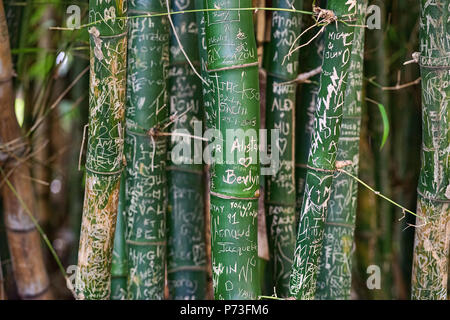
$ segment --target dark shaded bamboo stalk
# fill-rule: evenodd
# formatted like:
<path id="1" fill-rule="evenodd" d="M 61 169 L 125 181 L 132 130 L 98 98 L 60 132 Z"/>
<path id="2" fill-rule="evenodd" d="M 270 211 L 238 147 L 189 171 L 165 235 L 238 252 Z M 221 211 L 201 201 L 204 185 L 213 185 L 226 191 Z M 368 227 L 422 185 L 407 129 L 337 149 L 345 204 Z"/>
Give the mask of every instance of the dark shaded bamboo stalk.
<path id="1" fill-rule="evenodd" d="M 392 299 L 392 269 L 393 247 L 392 239 L 393 227 L 393 208 L 388 202 L 378 196 L 376 200 L 377 222 L 378 244 L 377 248 L 376 263 L 381 269 L 382 286 L 381 290 L 377 290 L 374 294 L 378 299 Z M 389 168 L 385 165 L 390 163 L 391 147 L 390 139 L 387 140 L 381 150 L 384 127 L 381 114 L 376 104 L 372 102 L 366 102 L 369 116 L 368 126 L 371 139 L 371 145 L 375 168 L 373 173 L 376 190 L 389 197 L 392 197 L 390 182 L 390 175 Z M 367 52 L 365 64 L 367 78 L 375 78 L 377 83 L 383 86 L 387 86 L 388 69 L 387 58 L 387 47 L 385 43 L 385 33 L 381 30 L 374 30 L 367 31 Z M 366 93 L 367 97 L 376 102 L 382 104 L 388 113 L 390 113 L 390 104 L 388 92 L 369 83 L 366 87 Z M 382 17 L 381 26 L 387 26 L 386 13 L 386 5 L 379 2 L 376 4 L 380 5 Z"/>
<path id="2" fill-rule="evenodd" d="M 342 172 L 336 172 L 333 179 L 325 226 L 323 246 L 321 255 L 317 285 L 316 298 L 321 300 L 350 299 L 352 268 L 352 257 L 357 204 L 358 182 Z M 354 175 L 358 176 L 359 164 L 359 153 L 361 118 L 364 50 L 364 39 L 365 29 L 361 27 L 355 30 L 352 48 L 351 59 L 343 108 L 343 114 L 336 161 L 350 164 L 343 169 Z M 364 19 L 368 0 L 358 0 L 356 4 L 357 25 L 364 26 Z"/>
<path id="3" fill-rule="evenodd" d="M 393 200 L 416 212 L 417 198 L 417 186 L 420 170 L 421 130 L 421 119 L 420 90 L 417 90 L 418 86 L 412 86 L 403 90 L 393 91 L 389 97 L 391 122 L 396 124 L 391 129 L 390 139 L 392 156 L 390 181 L 392 185 L 391 189 Z M 404 61 L 410 60 L 411 55 L 419 45 L 418 23 L 420 14 L 420 1 L 414 0 L 394 1 L 389 12 L 397 12 L 397 17 L 392 15 L 392 24 L 398 25 L 399 41 L 391 41 L 388 47 L 393 55 L 398 52 L 404 53 L 394 68 L 401 71 L 401 81 L 406 83 L 417 79 L 420 75 L 420 70 L 413 64 L 403 66 Z M 396 299 L 409 299 L 411 292 L 411 276 L 413 256 L 414 235 L 415 229 L 407 226 L 415 224 L 416 217 L 412 215 L 406 215 L 399 224 L 397 222 L 403 215 L 401 209 L 394 207 L 394 232 L 393 237 L 394 269 L 397 261 L 401 268 L 399 277 L 395 276 L 398 272 L 393 272 L 397 292 Z M 398 81 L 398 73 L 392 73 L 391 82 Z M 402 14 L 406 11 L 410 14 Z"/>
<path id="4" fill-rule="evenodd" d="M 367 269 L 370 265 L 377 265 L 377 251 L 378 247 L 377 242 L 378 238 L 377 227 L 377 213 L 376 200 L 377 196 L 372 192 L 363 186 L 359 184 L 357 202 L 358 200 L 355 234 L 354 236 L 355 242 L 354 263 L 352 267 L 353 271 L 352 278 L 352 283 L 355 284 L 354 288 L 358 299 L 373 299 L 379 297 L 379 290 L 370 290 L 367 286 L 366 282 L 368 278 Z M 363 108 L 361 129 L 360 136 L 360 150 L 359 173 L 359 178 L 370 185 L 374 185 L 374 158 L 372 152 L 368 130 L 368 122 L 369 120 L 367 108 Z"/>
<path id="5" fill-rule="evenodd" d="M 205 12 L 206 43 L 208 55 L 207 66 L 212 91 L 211 96 L 215 119 L 215 127 L 222 137 L 216 138 L 211 144 L 214 148 L 213 158 L 223 160 L 223 163 L 215 162 L 211 165 L 211 211 L 212 257 L 214 293 L 216 299 L 255 299 L 260 293 L 260 288 L 257 264 L 258 259 L 257 236 L 257 218 L 260 181 L 259 179 L 258 134 L 260 120 L 259 107 L 258 60 L 253 28 L 252 13 L 248 11 L 222 11 L 216 12 Z M 213 0 L 206 0 L 206 9 L 219 6 L 223 9 L 244 7 L 251 7 L 251 0 L 238 1 L 234 0 L 220 4 Z"/>
<path id="6" fill-rule="evenodd" d="M 207 61 L 208 59 L 206 43 L 205 16 L 203 11 L 196 12 L 196 18 L 198 29 L 198 34 L 197 38 L 201 76 L 207 83 L 202 82 L 202 105 L 203 111 L 204 129 L 213 128 L 215 127 L 215 118 L 211 96 L 211 93 L 213 93 L 211 81 L 208 74 L 207 67 Z M 212 275 L 212 269 L 211 234 L 210 196 L 210 180 L 209 165 L 204 165 L 204 180 L 205 182 L 204 196 L 205 235 L 205 243 L 207 266 L 207 270 L 206 299 L 214 299 L 214 293 Z M 195 0 L 195 9 L 203 9 L 205 5 L 203 0 Z"/>
<path id="7" fill-rule="evenodd" d="M 141 299 L 159 300 L 164 298 L 166 254 L 166 239 L 167 182 L 166 175 L 167 141 L 165 136 L 160 135 L 164 123 L 168 121 L 169 110 L 167 88 L 169 60 L 169 24 L 167 16 L 129 19 L 128 43 L 127 101 L 125 154 L 127 163 L 126 178 L 127 247 L 128 253 L 128 299 Z M 166 2 L 129 2 L 129 16 L 167 12 Z"/>
<path id="8" fill-rule="evenodd" d="M 68 206 L 69 222 L 71 231 L 74 237 L 69 260 L 70 264 L 76 264 L 77 260 L 78 246 L 81 227 L 83 204 L 83 194 L 84 190 L 83 179 L 83 172 L 78 170 L 78 166 L 80 147 L 82 143 L 83 129 L 88 120 L 88 106 L 89 102 L 88 95 L 85 88 L 89 87 L 89 76 L 87 72 L 77 83 L 73 88 L 71 94 L 72 100 L 83 99 L 78 101 L 78 111 L 77 116 L 72 119 L 71 128 L 71 136 L 68 166 L 67 180 Z M 73 74 L 69 74 L 73 81 L 89 64 L 89 60 L 79 57 L 74 57 Z"/>
<path id="9" fill-rule="evenodd" d="M 0 160 L 1 169 L 0 182 L 3 203 L 5 224 L 14 275 L 19 296 L 23 299 L 51 299 L 52 295 L 49 289 L 49 281 L 44 262 L 40 242 L 40 237 L 35 225 L 29 214 L 35 214 L 35 201 L 32 187 L 29 164 L 23 158 L 28 150 L 16 118 L 14 108 L 14 95 L 12 79 L 13 71 L 8 34 L 3 5 L 3 1 L 0 1 L 0 56 Z"/>
<path id="10" fill-rule="evenodd" d="M 201 135 L 202 131 L 203 105 L 202 100 L 202 83 L 200 78 L 195 74 L 181 50 L 180 45 L 184 48 L 185 53 L 195 67 L 200 67 L 198 44 L 198 28 L 195 14 L 181 14 L 172 17 L 173 27 L 170 42 L 169 92 L 170 100 L 170 113 L 174 122 L 171 128 L 172 135 L 170 146 L 170 163 L 168 167 L 169 203 L 167 220 L 168 236 L 168 248 L 167 265 L 169 297 L 178 300 L 191 300 L 204 299 L 206 291 L 206 265 L 203 176 L 202 141 L 191 136 Z M 177 1 L 172 1 L 171 6 L 173 11 L 194 9 L 194 0 L 189 0 L 182 5 Z M 179 133 L 190 135 L 191 137 L 178 136 Z M 176 40 L 177 35 L 180 43 Z"/>
<path id="11" fill-rule="evenodd" d="M 274 11 L 272 15 L 271 40 L 267 48 L 268 61 L 267 72 L 266 105 L 266 130 L 279 129 L 279 138 L 276 145 L 270 145 L 270 151 L 279 153 L 280 169 L 273 175 L 265 177 L 266 182 L 265 195 L 267 226 L 271 260 L 273 271 L 273 285 L 276 289 L 277 296 L 287 297 L 289 293 L 289 280 L 295 247 L 296 235 L 296 226 L 295 211 L 296 201 L 295 178 L 295 150 L 294 146 L 296 89 L 297 84 L 291 81 L 297 77 L 299 70 L 299 50 L 295 51 L 292 55 L 288 55 L 291 46 L 301 31 L 301 15 L 292 12 Z M 275 0 L 272 5 L 276 8 L 302 8 L 303 0 L 298 0 L 291 2 L 284 0 Z M 272 141 L 271 134 L 269 130 L 268 141 Z"/>
<path id="12" fill-rule="evenodd" d="M 437 0 L 433 2 L 421 0 L 420 48 L 420 55 L 417 59 L 421 69 L 422 85 L 422 166 L 419 180 L 417 212 L 416 226 L 412 276 L 412 299 L 447 299 L 447 283 L 449 259 L 450 209 L 450 170 L 449 166 L 450 118 L 448 102 L 450 98 L 450 74 L 448 69 L 450 64 L 448 34 L 450 27 L 450 12 L 447 1 Z"/>
<path id="13" fill-rule="evenodd" d="M 355 27 L 339 22 L 332 21 L 325 29 L 325 47 L 320 86 L 308 161 L 308 168 L 305 185 L 305 193 L 300 218 L 300 222 L 290 282 L 290 294 L 298 299 L 314 299 L 316 288 L 316 282 L 324 233 L 324 225 L 327 215 L 328 201 L 330 197 L 331 186 L 335 169 L 338 142 L 342 118 L 342 111 L 347 83 L 347 78 L 351 62 L 350 58 Z M 333 11 L 336 16 L 341 18 L 345 15 L 350 15 L 350 24 L 354 24 L 356 7 L 353 2 L 346 2 L 335 0 L 328 0 L 327 9 Z"/>
<path id="14" fill-rule="evenodd" d="M 123 167 L 123 146 L 126 85 L 126 22 L 122 19 L 103 20 L 113 11 L 116 17 L 123 17 L 126 9 L 126 3 L 120 0 L 100 3 L 93 0 L 89 2 L 89 22 L 101 21 L 89 28 L 91 53 L 90 60 L 89 121 L 86 162 L 86 180 L 85 193 L 78 259 L 78 267 L 75 284 L 75 289 L 78 299 L 110 299 L 110 272 L 115 228 L 119 196 L 120 178 Z"/>
<path id="15" fill-rule="evenodd" d="M 6 300 L 6 293 L 4 287 L 4 282 L 3 273 L 1 265 L 1 258 L 0 261 L 0 300 Z"/>
<path id="16" fill-rule="evenodd" d="M 258 214 L 258 235 L 257 239 L 258 243 L 258 267 L 259 271 L 262 295 L 269 295 L 273 294 L 273 288 L 271 277 L 272 273 L 268 267 L 270 257 L 267 230 L 267 223 L 265 213 L 265 207 L 264 203 L 265 199 L 265 184 L 266 176 L 262 175 L 260 177 L 260 190 Z M 267 76 L 266 70 L 262 68 L 262 61 L 264 50 L 263 50 L 265 41 L 266 23 L 261 25 L 260 19 L 265 18 L 265 15 L 261 15 L 259 11 L 255 16 L 257 20 L 256 33 L 259 67 L 260 108 L 260 128 L 265 130 L 266 120 L 266 98 Z M 264 26 L 261 36 L 261 26 Z"/>

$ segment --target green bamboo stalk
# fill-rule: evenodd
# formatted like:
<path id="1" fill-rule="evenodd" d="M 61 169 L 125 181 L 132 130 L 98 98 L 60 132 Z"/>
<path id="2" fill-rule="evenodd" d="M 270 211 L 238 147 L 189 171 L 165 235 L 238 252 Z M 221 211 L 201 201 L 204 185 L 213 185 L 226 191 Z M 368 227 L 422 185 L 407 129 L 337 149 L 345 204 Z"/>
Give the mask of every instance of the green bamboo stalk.
<path id="1" fill-rule="evenodd" d="M 170 99 L 170 116 L 175 119 L 171 130 L 173 134 L 169 150 L 171 150 L 170 163 L 168 167 L 169 197 L 169 203 L 167 220 L 168 236 L 168 247 L 167 266 L 169 297 L 175 299 L 191 300 L 204 299 L 206 291 L 206 276 L 205 223 L 204 218 L 202 144 L 201 140 L 177 136 L 177 133 L 193 135 L 202 133 L 203 106 L 202 101 L 202 80 L 194 73 L 180 48 L 181 44 L 186 54 L 195 67 L 200 66 L 197 34 L 198 30 L 195 14 L 185 14 L 172 16 L 174 29 L 170 41 L 169 95 Z M 182 4 L 177 1 L 172 1 L 171 6 L 174 11 L 185 9 L 194 9 L 194 1 L 187 1 Z M 176 151 L 180 147 L 190 151 L 186 154 Z M 180 43 L 179 45 L 175 36 L 175 31 L 178 36 Z M 200 132 L 195 132 L 196 125 Z M 196 154 L 201 159 L 196 159 Z"/>
<path id="2" fill-rule="evenodd" d="M 327 215 L 327 211 L 336 160 L 338 140 L 340 136 L 342 115 L 348 72 L 351 62 L 350 58 L 354 31 L 355 27 L 343 23 L 332 21 L 325 29 L 325 48 L 317 107 L 311 141 L 311 148 L 308 160 L 308 168 L 305 185 L 305 193 L 300 218 L 300 222 L 290 282 L 290 294 L 298 299 L 314 299 L 316 288 L 316 282 L 324 232 L 324 225 Z M 334 0 L 329 0 L 327 6 L 328 10 L 332 10 L 338 18 L 350 13 L 353 21 L 349 24 L 354 24 L 355 2 L 346 2 Z"/>
<path id="3" fill-rule="evenodd" d="M 298 228 L 300 214 L 304 196 L 308 157 L 309 153 L 315 113 L 320 82 L 320 73 L 308 79 L 311 81 L 297 86 L 296 113 L 296 121 L 295 128 L 296 132 L 295 147 L 295 158 L 296 200 L 296 225 Z M 301 72 L 307 72 L 321 66 L 323 59 L 324 43 L 323 33 L 321 33 L 312 43 L 301 50 L 299 56 Z M 313 19 L 309 16 L 304 16 L 304 22 L 305 26 L 312 25 Z M 317 31 L 314 29 L 304 35 L 305 39 L 311 39 Z M 311 9 L 311 3 L 308 1 L 305 5 L 305 10 Z M 322 0 L 319 5 L 326 7 L 326 1 Z"/>
<path id="4" fill-rule="evenodd" d="M 120 177 L 123 165 L 123 125 L 126 88 L 126 25 L 124 20 L 113 19 L 95 25 L 89 29 L 91 54 L 90 63 L 89 120 L 89 137 L 87 143 L 86 170 L 86 181 L 85 194 L 78 260 L 78 271 L 76 275 L 75 288 L 78 299 L 110 299 L 110 272 L 120 184 Z M 89 1 L 89 16 L 91 21 L 115 14 L 116 17 L 123 17 L 126 6 L 125 2 L 120 0 L 108 2 Z"/>
<path id="5" fill-rule="evenodd" d="M 344 300 L 350 300 L 352 268 L 352 251 L 354 240 L 354 233 L 356 216 L 358 183 L 349 176 L 340 172 L 336 172 L 333 179 L 324 232 L 324 237 L 317 282 L 316 299 L 323 300 L 335 299 Z M 364 56 L 364 28 L 357 28 L 354 33 L 352 48 L 351 59 L 343 108 L 343 114 L 336 161 L 351 163 L 345 170 L 358 176 L 359 164 L 359 153 L 361 118 L 362 100 L 363 64 Z M 357 25 L 364 25 L 364 19 L 367 6 L 367 0 L 360 0 L 356 2 Z"/>
<path id="6" fill-rule="evenodd" d="M 130 19 L 128 35 L 129 42 L 128 53 L 126 131 L 125 152 L 127 164 L 126 168 L 126 202 L 128 265 L 128 299 L 146 299 L 159 300 L 164 298 L 166 246 L 166 220 L 167 198 L 166 160 L 167 140 L 165 136 L 160 135 L 169 113 L 167 87 L 169 60 L 169 22 L 166 16 L 148 18 Z M 166 2 L 129 2 L 129 16 L 140 15 L 148 13 L 167 12 Z"/>
<path id="7" fill-rule="evenodd" d="M 422 166 L 419 180 L 417 212 L 421 218 L 416 220 L 416 228 L 414 248 L 412 279 L 412 299 L 447 299 L 447 282 L 449 258 L 450 198 L 450 172 L 449 168 L 450 118 L 448 103 L 450 96 L 450 75 L 448 71 L 450 60 L 448 54 L 450 50 L 450 44 L 447 40 L 450 28 L 450 13 L 447 1 L 439 0 L 432 2 L 421 0 L 420 47 L 421 51 L 418 61 L 421 69 L 422 85 L 422 131 Z"/>
<path id="8" fill-rule="evenodd" d="M 127 298 L 127 285 L 128 271 L 126 243 L 125 202 L 125 174 L 122 172 L 120 186 L 119 200 L 116 227 L 116 231 L 114 237 L 113 254 L 112 258 L 111 277 L 111 291 L 110 300 L 123 300 Z"/>
<path id="9" fill-rule="evenodd" d="M 381 269 L 381 281 L 382 285 L 381 289 L 374 292 L 375 297 L 381 299 L 392 299 L 392 271 L 393 245 L 392 241 L 393 208 L 388 202 L 378 196 L 376 200 L 377 222 L 378 242 L 376 259 L 376 263 Z M 391 198 L 390 175 L 389 169 L 385 165 L 390 163 L 391 145 L 390 138 L 380 150 L 383 138 L 384 126 L 381 114 L 376 104 L 370 102 L 366 103 L 369 116 L 368 127 L 369 125 L 369 133 L 372 139 L 371 145 L 375 168 L 373 173 L 374 175 L 375 189 Z M 387 62 L 387 47 L 385 43 L 385 33 L 379 30 L 371 30 L 367 34 L 368 56 L 365 62 L 366 74 L 369 79 L 375 77 L 377 83 L 387 87 L 388 66 Z M 367 97 L 381 104 L 390 112 L 390 104 L 388 92 L 380 88 L 369 84 L 366 88 L 366 93 Z M 377 2 L 381 9 L 382 20 L 381 25 L 386 27 L 386 5 L 380 2 Z M 409 105 L 407 109 L 412 109 Z M 400 125 L 394 126 L 400 128 Z"/>
<path id="10" fill-rule="evenodd" d="M 208 54 L 207 67 L 209 74 L 215 120 L 215 127 L 221 135 L 210 144 L 214 147 L 214 157 L 224 162 L 216 161 L 211 166 L 211 223 L 213 279 L 215 299 L 255 299 L 260 293 L 260 288 L 258 271 L 257 224 L 258 200 L 260 187 L 258 149 L 258 132 L 260 123 L 259 106 L 258 60 L 253 28 L 252 13 L 248 11 L 205 12 L 206 45 Z M 212 0 L 206 0 L 206 9 L 219 6 L 223 9 L 251 7 L 251 0 L 234 0 L 222 3 Z M 238 129 L 245 133 L 245 137 L 239 134 Z M 236 137 L 227 136 L 227 131 Z"/>
<path id="11" fill-rule="evenodd" d="M 288 56 L 290 48 L 301 31 L 301 15 L 296 13 L 274 11 L 272 16 L 271 35 L 271 40 L 267 49 L 268 60 L 267 73 L 266 106 L 266 130 L 279 129 L 279 138 L 276 145 L 270 145 L 271 150 L 280 153 L 280 169 L 273 175 L 265 177 L 265 199 L 270 258 L 273 265 L 273 284 L 279 297 L 287 297 L 289 293 L 289 279 L 295 247 L 296 235 L 296 223 L 295 215 L 296 199 L 294 163 L 295 151 L 294 147 L 296 90 L 297 84 L 291 81 L 297 77 L 299 70 L 299 50 Z M 278 8 L 302 8 L 303 0 L 297 0 L 290 2 L 286 0 L 275 0 L 272 5 Z M 268 141 L 272 141 L 271 136 L 269 131 Z"/>
<path id="12" fill-rule="evenodd" d="M 210 80 L 207 68 L 207 63 L 208 57 L 206 43 L 205 13 L 201 11 L 196 13 L 196 19 L 198 27 L 198 35 L 197 39 L 200 65 L 200 69 L 202 78 L 207 82 L 202 84 L 202 100 L 204 112 L 205 128 L 215 128 L 215 115 L 213 107 L 212 96 L 213 93 L 211 79 Z M 204 0 L 195 0 L 195 9 L 200 10 L 204 9 L 205 5 Z"/>

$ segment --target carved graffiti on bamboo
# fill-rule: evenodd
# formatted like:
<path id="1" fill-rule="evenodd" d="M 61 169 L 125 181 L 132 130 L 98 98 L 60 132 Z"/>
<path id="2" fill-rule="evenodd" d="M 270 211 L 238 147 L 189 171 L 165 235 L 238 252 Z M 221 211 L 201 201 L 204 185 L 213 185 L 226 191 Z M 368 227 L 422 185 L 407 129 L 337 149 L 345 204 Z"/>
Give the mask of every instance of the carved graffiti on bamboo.
<path id="1" fill-rule="evenodd" d="M 169 69 L 169 24 L 166 16 L 148 18 L 129 19 L 128 38 L 129 36 L 128 55 L 126 129 L 125 151 L 126 165 L 126 193 L 125 206 L 127 226 L 126 238 L 129 258 L 128 299 L 164 299 L 165 262 L 166 258 L 166 213 L 168 197 L 166 172 L 167 144 L 165 137 L 154 134 L 161 128 L 161 123 L 167 121 L 169 109 L 168 104 L 167 81 Z M 144 1 L 129 1 L 129 15 L 142 15 L 148 13 L 167 12 L 165 1 L 150 2 Z"/>
<path id="2" fill-rule="evenodd" d="M 223 150 L 223 141 L 217 141 L 213 153 L 221 156 L 224 161 L 211 164 L 211 225 L 213 284 L 216 299 L 255 299 L 260 291 L 257 270 L 257 220 L 259 189 L 259 159 L 257 149 L 259 138 L 259 94 L 256 43 L 254 38 L 252 17 L 250 11 L 222 10 L 205 12 L 205 22 L 209 95 L 213 110 L 211 118 L 215 120 L 212 126 L 218 130 L 226 142 Z M 206 8 L 222 8 L 251 7 L 251 2 L 247 0 L 229 0 L 213 1 L 207 0 Z M 226 129 L 240 130 L 229 134 Z"/>
<path id="3" fill-rule="evenodd" d="M 97 2 L 90 4 L 89 15 L 90 21 L 101 21 L 89 29 L 91 53 L 90 64 L 89 120 L 86 162 L 86 183 L 78 262 L 79 271 L 76 275 L 75 290 L 79 299 L 105 299 L 109 297 L 110 283 L 110 269 L 119 194 L 119 182 L 123 164 L 123 148 L 124 140 L 123 125 L 125 97 L 126 50 L 127 42 L 124 21 L 115 17 L 123 16 L 125 8 L 122 3 L 110 3 Z"/>
<path id="4" fill-rule="evenodd" d="M 418 187 L 418 193 L 417 214 L 415 236 L 412 281 L 412 299 L 447 299 L 447 289 L 449 246 L 448 236 L 450 232 L 450 202 L 449 147 L 449 114 L 448 109 L 450 98 L 450 74 L 449 69 L 450 63 L 448 35 L 450 8 L 445 0 L 421 1 L 420 38 L 420 54 L 418 60 L 421 69 L 422 85 L 422 113 L 423 117 L 422 152 L 421 160 L 422 164 Z"/>
<path id="5" fill-rule="evenodd" d="M 353 37 L 353 27 L 339 23 L 332 23 L 326 27 L 325 36 L 324 55 L 318 100 L 314 123 L 308 160 L 304 199 L 301 211 L 299 228 L 293 266 L 290 281 L 290 293 L 300 299 L 314 299 L 316 288 L 316 282 L 319 264 L 319 258 L 322 250 L 324 227 L 335 167 L 339 138 L 341 129 L 342 113 L 349 69 Z M 354 8 L 351 2 L 342 3 L 338 2 L 329 2 L 329 9 L 334 10 L 336 15 L 354 13 Z"/>

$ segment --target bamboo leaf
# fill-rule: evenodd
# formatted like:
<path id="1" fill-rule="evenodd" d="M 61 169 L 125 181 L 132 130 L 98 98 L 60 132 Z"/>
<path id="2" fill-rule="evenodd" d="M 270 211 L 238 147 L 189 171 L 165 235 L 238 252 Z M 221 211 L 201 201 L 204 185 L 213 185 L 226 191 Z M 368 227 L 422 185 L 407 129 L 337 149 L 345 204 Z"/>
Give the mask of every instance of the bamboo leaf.
<path id="1" fill-rule="evenodd" d="M 381 114 L 383 125 L 383 133 L 382 140 L 380 148 L 380 150 L 383 148 L 388 138 L 390 130 L 390 125 L 387 113 L 385 108 L 383 104 L 379 103 L 378 102 L 378 107 Z"/>

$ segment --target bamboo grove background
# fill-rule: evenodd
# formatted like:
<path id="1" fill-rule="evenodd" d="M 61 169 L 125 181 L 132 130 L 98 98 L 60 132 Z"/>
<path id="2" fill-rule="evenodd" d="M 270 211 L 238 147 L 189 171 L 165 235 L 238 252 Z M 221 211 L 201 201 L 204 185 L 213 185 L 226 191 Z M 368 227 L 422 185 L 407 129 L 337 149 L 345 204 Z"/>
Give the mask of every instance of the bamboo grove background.
<path id="1" fill-rule="evenodd" d="M 447 299 L 450 236 L 449 177 L 449 10 L 447 1 L 395 0 L 391 1 L 231 0 L 100 1 L 4 0 L 0 9 L 0 299 L 256 299 L 262 296 L 305 299 Z M 225 129 L 280 128 L 280 137 L 274 142 L 268 133 L 269 149 L 280 151 L 280 169 L 275 175 L 259 176 L 262 165 L 257 154 L 246 154 L 243 163 L 184 164 L 166 155 L 188 136 L 198 136 L 197 121 L 203 121 L 200 130 L 216 128 L 226 137 Z M 64 30 L 70 4 L 79 6 L 82 25 L 107 16 L 115 18 L 76 30 Z M 367 6 L 376 4 L 380 9 L 381 30 L 363 28 Z M 223 183 L 229 171 L 255 179 L 251 187 Z M 366 283 L 373 265 L 381 268 L 380 288 L 370 289 Z M 271 7 L 275 10 L 203 11 L 213 8 L 228 8 Z M 205 141 L 196 138 L 189 146 L 193 155 L 202 152 Z M 219 112 L 224 105 L 241 108 L 235 114 Z M 167 16 L 168 10 L 190 12 Z M 215 156 L 228 153 L 215 146 Z M 256 130 L 249 142 L 261 139 Z M 349 55 L 345 63 L 336 51 Z M 304 14 L 275 8 L 304 10 Z M 233 84 L 230 90 L 224 90 L 224 84 Z"/>

